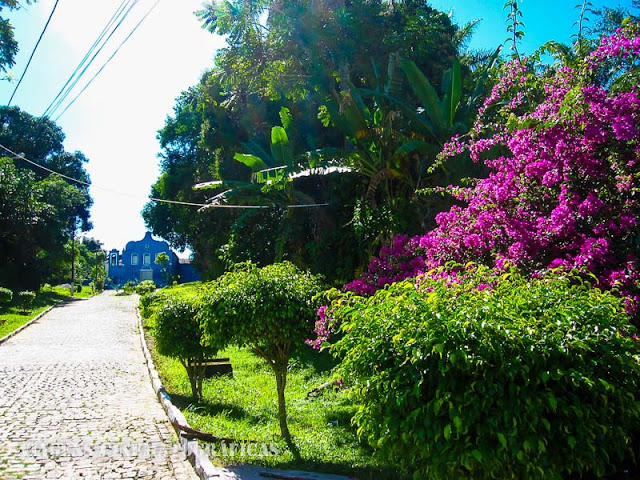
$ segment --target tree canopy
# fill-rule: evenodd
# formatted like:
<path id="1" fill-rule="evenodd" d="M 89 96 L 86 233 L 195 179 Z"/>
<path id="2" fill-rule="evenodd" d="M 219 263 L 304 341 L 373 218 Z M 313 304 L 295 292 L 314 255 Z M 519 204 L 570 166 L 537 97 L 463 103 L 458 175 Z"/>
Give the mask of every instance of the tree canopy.
<path id="1" fill-rule="evenodd" d="M 433 214 L 433 206 L 413 194 L 419 185 L 441 182 L 437 175 L 427 180 L 427 169 L 441 145 L 457 130 L 468 130 L 479 95 L 486 88 L 476 80 L 486 77 L 486 70 L 465 54 L 464 44 L 473 26 L 457 27 L 446 14 L 421 1 L 293 1 L 227 2 L 211 3 L 198 13 L 208 30 L 227 36 L 227 46 L 218 52 L 213 68 L 178 98 L 173 114 L 158 135 L 161 145 L 161 175 L 151 191 L 154 197 L 197 203 L 211 202 L 214 206 L 196 215 L 190 206 L 149 203 L 142 212 L 149 228 L 178 247 L 192 246 L 198 266 L 211 277 L 233 263 L 250 260 L 264 264 L 283 259 L 324 274 L 332 281 L 346 281 L 366 262 L 371 252 L 398 231 L 418 233 Z M 286 164 L 276 162 L 273 153 L 275 132 L 286 135 Z M 436 118 L 430 102 L 435 98 L 457 115 Z M 193 190 L 193 185 L 204 183 L 218 187 L 205 193 Z M 216 205 L 239 205 L 244 209 L 218 209 Z M 424 87 L 432 94 L 425 105 Z M 260 205 L 270 210 L 245 209 Z"/>
<path id="2" fill-rule="evenodd" d="M 46 118 L 36 118 L 14 107 L 0 107 L 0 144 L 11 150 L 45 167 L 86 183 L 79 184 L 42 170 L 20 158 L 10 158 L 5 151 L 0 161 L 0 250 L 5 260 L 0 268 L 0 284 L 22 288 L 36 288 L 43 282 L 56 277 L 62 265 L 69 261 L 65 253 L 65 246 L 78 229 L 85 231 L 90 230 L 89 209 L 92 203 L 88 190 L 89 178 L 84 166 L 88 159 L 80 152 L 70 153 L 64 151 L 63 144 L 64 136 L 60 128 Z"/>

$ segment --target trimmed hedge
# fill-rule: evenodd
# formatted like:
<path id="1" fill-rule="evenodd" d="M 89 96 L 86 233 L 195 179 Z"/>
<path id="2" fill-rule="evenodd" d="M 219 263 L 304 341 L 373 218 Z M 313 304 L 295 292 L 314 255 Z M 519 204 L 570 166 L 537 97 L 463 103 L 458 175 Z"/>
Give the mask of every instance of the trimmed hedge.
<path id="1" fill-rule="evenodd" d="M 134 287 L 137 294 L 142 296 L 151 293 L 155 291 L 157 287 L 156 287 L 155 283 L 151 280 L 144 280 Z"/>
<path id="2" fill-rule="evenodd" d="M 13 298 L 13 292 L 9 289 L 2 287 L 0 287 L 0 305 L 3 304 L 7 304 L 11 302 Z"/>
<path id="3" fill-rule="evenodd" d="M 459 478 L 488 479 L 492 478 L 559 479 L 570 473 L 603 475 L 634 454 L 632 435 L 640 430 L 640 348 L 620 299 L 569 276 L 549 276 L 539 279 L 527 279 L 514 272 L 500 277 L 468 267 L 453 274 L 441 270 L 425 280 L 399 283 L 368 298 L 344 295 L 330 306 L 331 315 L 339 322 L 342 337 L 331 349 L 343 359 L 339 372 L 351 385 L 360 407 L 354 419 L 360 434 L 383 455 L 414 472 L 414 478 L 444 479 Z"/>
<path id="4" fill-rule="evenodd" d="M 31 291 L 22 291 L 17 294 L 18 298 L 19 304 L 23 311 L 29 311 L 36 297 L 35 292 Z"/>
<path id="5" fill-rule="evenodd" d="M 156 292 L 155 291 L 147 294 L 139 298 L 140 313 L 143 318 L 147 318 L 151 317 L 158 307 L 162 306 L 164 302 L 168 301 L 168 296 L 162 293 Z"/>

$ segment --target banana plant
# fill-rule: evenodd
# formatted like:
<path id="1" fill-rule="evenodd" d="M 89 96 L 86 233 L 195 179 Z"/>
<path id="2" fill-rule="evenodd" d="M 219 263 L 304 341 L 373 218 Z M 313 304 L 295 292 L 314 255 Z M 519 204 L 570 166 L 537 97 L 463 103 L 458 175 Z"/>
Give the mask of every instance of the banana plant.
<path id="1" fill-rule="evenodd" d="M 314 175 L 326 175 L 338 172 L 343 173 L 350 169 L 328 165 L 327 159 L 331 157 L 329 149 L 313 152 L 306 152 L 301 155 L 294 156 L 287 132 L 292 120 L 288 109 L 284 108 L 280 112 L 282 126 L 274 126 L 271 131 L 270 152 L 266 152 L 254 141 L 247 142 L 242 146 L 250 153 L 238 153 L 232 158 L 252 170 L 251 178 L 249 182 L 222 180 L 198 184 L 193 187 L 199 190 L 224 190 L 208 200 L 212 208 L 224 204 L 230 205 L 259 208 L 285 208 L 287 212 L 281 225 L 276 240 L 276 261 L 282 260 L 289 231 L 292 209 L 302 204 L 312 206 L 317 203 L 312 197 L 294 187 L 294 179 Z"/>

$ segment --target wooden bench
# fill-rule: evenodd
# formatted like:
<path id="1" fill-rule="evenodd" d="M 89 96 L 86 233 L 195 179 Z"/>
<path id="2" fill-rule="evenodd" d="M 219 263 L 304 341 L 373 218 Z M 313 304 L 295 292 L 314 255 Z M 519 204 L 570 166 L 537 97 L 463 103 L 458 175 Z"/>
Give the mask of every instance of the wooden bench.
<path id="1" fill-rule="evenodd" d="M 216 358 L 214 359 L 208 359 L 198 364 L 200 366 L 204 366 L 205 368 L 204 374 L 205 378 L 209 378 L 227 375 L 229 376 L 233 376 L 233 371 L 231 363 L 229 358 Z"/>

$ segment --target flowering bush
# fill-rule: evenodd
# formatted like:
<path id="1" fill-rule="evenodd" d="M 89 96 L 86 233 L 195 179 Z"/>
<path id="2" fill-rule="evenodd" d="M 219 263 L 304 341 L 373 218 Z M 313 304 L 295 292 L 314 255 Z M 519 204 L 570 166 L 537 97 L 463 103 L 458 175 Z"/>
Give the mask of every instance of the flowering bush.
<path id="1" fill-rule="evenodd" d="M 498 82 L 480 110 L 477 122 L 467 138 L 453 138 L 441 155 L 441 161 L 455 161 L 456 156 L 467 153 L 475 162 L 484 162 L 490 170 L 488 177 L 477 181 L 472 187 L 448 189 L 462 203 L 436 216 L 437 228 L 420 237 L 398 236 L 391 247 L 372 260 L 366 273 L 346 288 L 360 294 L 371 294 L 385 285 L 413 276 L 449 262 L 481 262 L 501 270 L 513 264 L 534 275 L 549 268 L 574 269 L 596 275 L 600 286 L 617 289 L 628 298 L 628 308 L 633 311 L 633 301 L 638 299 L 640 273 L 638 265 L 640 160 L 640 93 L 635 83 L 623 81 L 637 73 L 640 56 L 640 39 L 637 26 L 628 24 L 614 35 L 603 39 L 601 45 L 575 68 L 561 67 L 550 73 L 540 73 L 535 61 L 527 59 L 515 60 L 505 66 Z"/>

